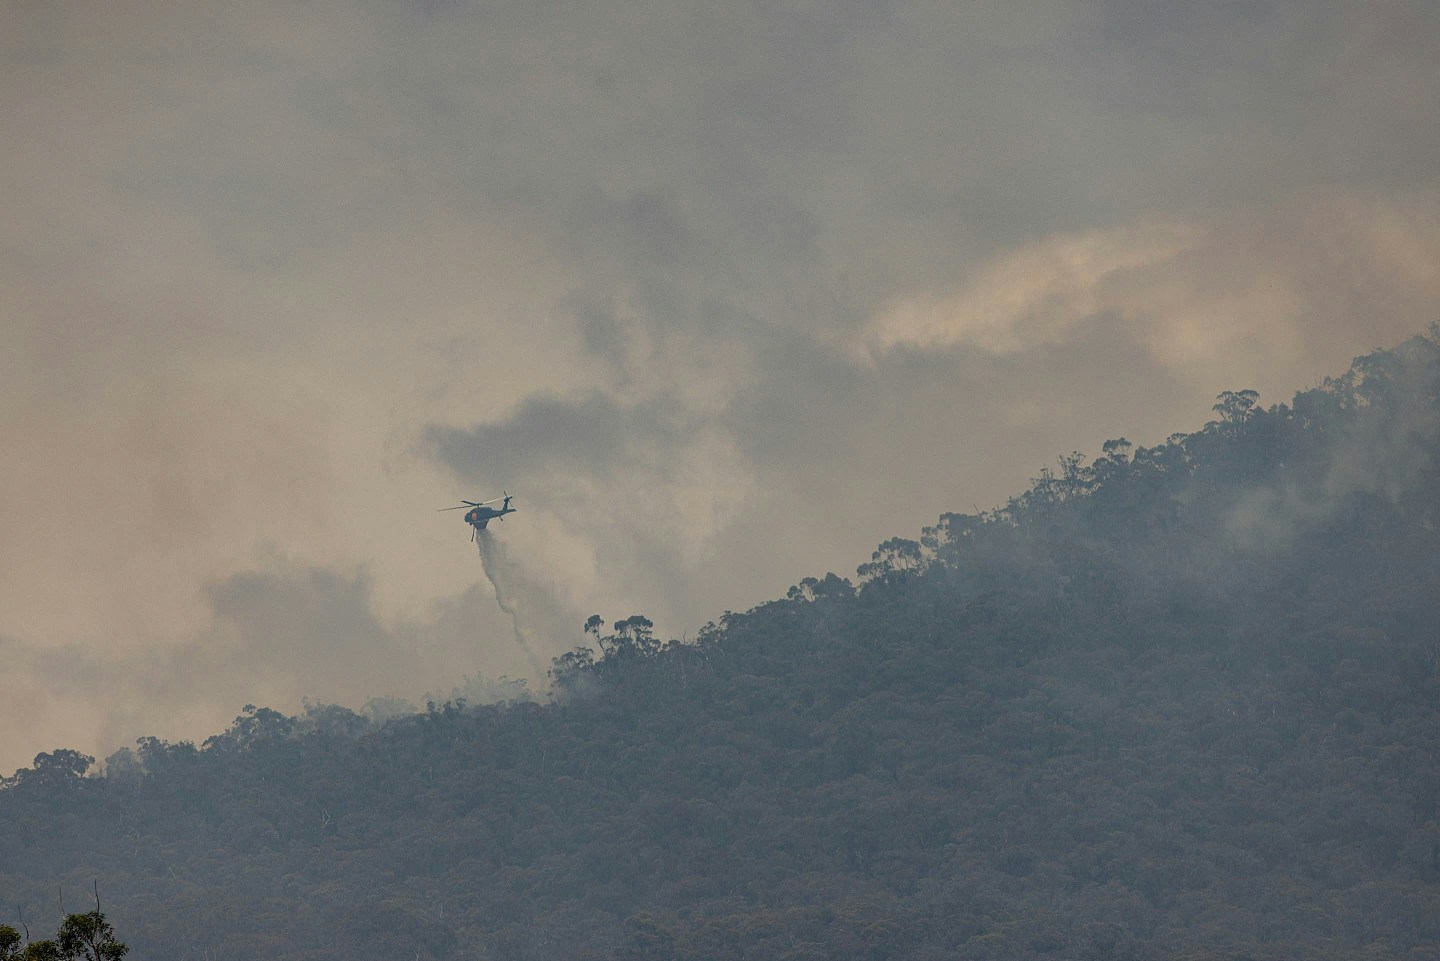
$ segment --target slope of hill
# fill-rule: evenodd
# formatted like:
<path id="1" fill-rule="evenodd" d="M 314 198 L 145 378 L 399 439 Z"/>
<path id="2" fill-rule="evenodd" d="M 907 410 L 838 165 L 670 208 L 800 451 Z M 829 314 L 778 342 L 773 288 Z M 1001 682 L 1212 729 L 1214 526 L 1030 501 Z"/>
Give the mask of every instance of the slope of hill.
<path id="1" fill-rule="evenodd" d="M 450 702 L 377 728 L 342 708 L 314 709 L 299 719 L 254 709 L 201 747 L 145 740 L 94 776 L 73 752 L 44 755 L 0 789 L 0 901 L 45 924 L 57 883 L 80 887 L 98 876 L 112 920 L 138 958 L 421 959 L 1278 959 L 1437 958 L 1440 941 L 1440 326 L 1425 337 L 1359 359 L 1346 375 L 1266 410 L 1247 392 L 1221 394 L 1216 422 L 1150 449 L 1114 440 L 1092 464 L 1071 455 L 1000 511 L 945 516 L 918 541 L 886 541 L 851 583 L 833 575 L 801 582 L 786 597 L 707 626 L 693 643 L 657 643 L 643 617 L 591 628 L 596 645 L 557 660 L 555 701 L 474 708 Z"/>

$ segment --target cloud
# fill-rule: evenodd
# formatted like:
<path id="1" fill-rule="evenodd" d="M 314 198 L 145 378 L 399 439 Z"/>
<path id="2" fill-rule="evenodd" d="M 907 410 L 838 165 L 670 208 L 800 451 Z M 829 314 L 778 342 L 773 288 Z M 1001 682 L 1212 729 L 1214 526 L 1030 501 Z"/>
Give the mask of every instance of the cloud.
<path id="1" fill-rule="evenodd" d="M 1396 200 L 1323 191 L 1257 210 L 1231 210 L 1205 223 L 1147 223 L 1047 238 L 982 263 L 958 290 L 947 295 L 904 300 L 876 314 L 844 344 L 861 363 L 884 351 L 971 348 L 995 354 L 1012 354 L 1069 337 L 1074 328 L 1106 313 L 1122 319 L 1160 364 L 1185 372 L 1198 362 L 1213 376 L 1223 359 L 1232 372 L 1234 351 L 1259 351 L 1267 362 L 1298 366 L 1323 364 L 1326 355 L 1306 349 L 1306 340 L 1343 337 L 1360 316 L 1373 318 L 1372 337 L 1391 343 L 1416 330 L 1427 306 L 1440 300 L 1440 192 L 1431 189 Z"/>
<path id="2" fill-rule="evenodd" d="M 1140 225 L 1046 239 L 995 259 L 977 269 L 963 290 L 947 298 L 902 302 L 871 318 L 864 330 L 847 345 L 858 361 L 872 360 L 871 353 L 901 348 L 918 349 L 971 347 L 997 354 L 1008 354 L 1065 337 L 1074 326 L 1105 311 L 1118 309 L 1110 288 L 1130 277 L 1196 249 L 1196 231 L 1177 225 Z"/>

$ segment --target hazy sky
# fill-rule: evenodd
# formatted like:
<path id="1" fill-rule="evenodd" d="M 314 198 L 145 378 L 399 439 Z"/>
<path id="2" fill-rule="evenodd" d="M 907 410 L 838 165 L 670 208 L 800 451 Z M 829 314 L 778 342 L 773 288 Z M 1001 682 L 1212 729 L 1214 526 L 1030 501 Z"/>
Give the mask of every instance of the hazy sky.
<path id="1" fill-rule="evenodd" d="M 142 734 L 199 738 L 220 729 L 249 701 L 293 712 L 303 696 L 359 706 L 368 696 L 448 690 L 466 674 L 527 674 L 459 516 L 434 509 L 511 490 L 521 510 L 496 528 L 549 657 L 578 643 L 583 616 L 648 613 L 667 637 L 775 596 L 808 574 L 851 573 L 880 539 L 916 533 L 943 511 L 995 506 L 1059 453 L 1121 435 L 1143 444 L 1203 423 L 1219 390 L 1255 387 L 1271 403 L 1440 318 L 1440 12 L 1434 2 L 853 2 L 693 3 L 688 0 L 110 3 L 14 0 L 0 5 L 0 773 L 61 745 L 104 754 Z"/>

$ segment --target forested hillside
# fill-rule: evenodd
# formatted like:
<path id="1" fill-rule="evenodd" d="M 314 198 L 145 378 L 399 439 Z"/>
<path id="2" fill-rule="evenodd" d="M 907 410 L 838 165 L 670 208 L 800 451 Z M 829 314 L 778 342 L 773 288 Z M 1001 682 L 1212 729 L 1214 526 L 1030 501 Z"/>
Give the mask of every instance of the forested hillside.
<path id="1" fill-rule="evenodd" d="M 338 706 L 294 718 L 254 708 L 200 747 L 146 740 L 96 773 L 75 753 L 44 754 L 0 789 L 0 910 L 45 925 L 57 917 L 56 885 L 87 891 L 97 877 L 109 916 L 137 959 L 504 959 L 1245 959 L 1436 959 L 1440 945 L 1440 330 L 1358 360 L 1347 374 L 1267 409 L 1248 391 L 1222 393 L 1213 423 L 1149 449 L 1113 440 L 1093 462 L 1069 455 L 1001 509 L 980 515 L 946 514 L 917 541 L 887 541 L 851 580 L 808 577 L 785 598 L 721 618 L 688 643 L 659 643 L 642 617 L 588 624 L 588 646 L 558 660 L 551 700 L 479 708 L 451 702 L 379 725 Z"/>

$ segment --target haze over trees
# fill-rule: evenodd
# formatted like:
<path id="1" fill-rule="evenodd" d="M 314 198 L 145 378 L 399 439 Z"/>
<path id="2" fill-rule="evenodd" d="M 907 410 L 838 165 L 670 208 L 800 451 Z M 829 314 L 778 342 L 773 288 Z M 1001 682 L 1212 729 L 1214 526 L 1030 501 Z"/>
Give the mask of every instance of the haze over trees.
<path id="1" fill-rule="evenodd" d="M 1113 439 L 1094 460 L 1069 454 L 995 512 L 944 515 L 918 539 L 886 540 L 850 581 L 832 574 L 804 579 L 783 598 L 720 618 L 688 642 L 661 641 L 643 615 L 586 622 L 578 649 L 554 661 L 554 698 L 475 707 L 454 699 L 380 723 L 337 706 L 314 706 L 296 718 L 256 706 L 200 746 L 145 738 L 96 772 L 93 759 L 65 749 L 41 755 L 0 789 L 0 909 L 43 918 L 57 885 L 103 883 L 136 957 L 311 959 L 1117 959 L 1430 959 L 1440 954 L 1440 325 L 1423 337 L 1358 359 L 1346 374 L 1267 408 L 1247 389 L 1220 394 L 1212 423 L 1149 448 Z"/>

